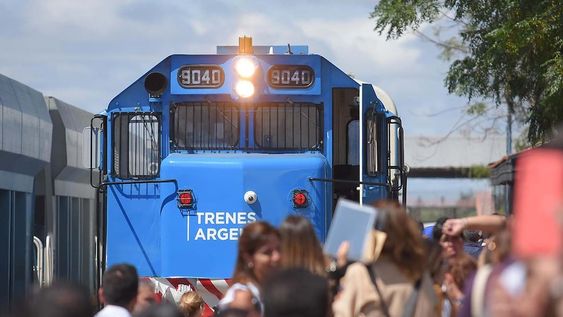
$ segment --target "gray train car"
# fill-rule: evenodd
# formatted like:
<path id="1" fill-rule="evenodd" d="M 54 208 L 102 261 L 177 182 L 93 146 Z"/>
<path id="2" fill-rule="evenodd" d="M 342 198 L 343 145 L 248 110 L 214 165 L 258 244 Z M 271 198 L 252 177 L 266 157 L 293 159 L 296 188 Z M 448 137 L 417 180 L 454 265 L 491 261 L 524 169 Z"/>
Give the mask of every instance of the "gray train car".
<path id="1" fill-rule="evenodd" d="M 0 74 L 0 256 L 5 257 L 0 263 L 0 309 L 10 309 L 14 302 L 28 294 L 33 288 L 48 284 L 57 279 L 73 280 L 89 287 L 92 292 L 97 288 L 99 269 L 97 251 L 98 220 L 100 216 L 96 211 L 95 190 L 89 185 L 89 170 L 84 168 L 82 128 L 89 125 L 92 114 L 52 97 L 44 97 L 41 92 Z"/>

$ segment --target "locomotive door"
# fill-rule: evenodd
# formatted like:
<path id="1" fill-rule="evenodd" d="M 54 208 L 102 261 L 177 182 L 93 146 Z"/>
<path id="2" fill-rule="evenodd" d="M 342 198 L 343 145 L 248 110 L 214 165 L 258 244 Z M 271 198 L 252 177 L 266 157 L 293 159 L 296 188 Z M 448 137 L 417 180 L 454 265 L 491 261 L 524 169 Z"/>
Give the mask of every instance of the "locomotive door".
<path id="1" fill-rule="evenodd" d="M 359 198 L 360 204 L 368 204 L 376 200 L 387 196 L 387 190 L 386 179 L 381 171 L 385 170 L 383 164 L 387 161 L 381 158 L 387 154 L 380 150 L 386 147 L 381 143 L 387 139 L 382 136 L 386 131 L 381 125 L 382 118 L 378 114 L 377 107 L 381 105 L 378 100 L 371 84 L 362 84 L 360 88 L 359 97 L 359 151 L 358 155 L 359 159 L 359 175 L 360 179 L 359 188 Z"/>

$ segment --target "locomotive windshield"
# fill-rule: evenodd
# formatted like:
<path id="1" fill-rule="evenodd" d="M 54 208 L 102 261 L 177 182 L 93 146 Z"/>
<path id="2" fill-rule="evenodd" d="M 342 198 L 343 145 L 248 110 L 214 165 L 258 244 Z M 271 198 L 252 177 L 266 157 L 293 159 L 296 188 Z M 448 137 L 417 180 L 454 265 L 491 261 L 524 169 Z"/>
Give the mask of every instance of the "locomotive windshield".
<path id="1" fill-rule="evenodd" d="M 157 113 L 138 113 L 115 113 L 113 120 L 114 124 L 113 143 L 113 175 L 126 179 L 131 178 L 149 178 L 158 175 L 160 160 L 160 115 Z"/>
<path id="2" fill-rule="evenodd" d="M 267 149 L 290 150 L 320 150 L 322 147 L 322 139 L 320 109 L 319 105 L 309 104 L 278 104 L 270 103 L 259 105 L 255 108 L 254 117 L 254 128 L 255 144 L 257 148 Z"/>
<path id="3" fill-rule="evenodd" d="M 236 149 L 239 144 L 239 125 L 240 115 L 238 105 L 231 103 L 181 103 L 174 106 L 171 112 L 171 119 L 172 127 L 171 136 L 173 148 L 180 150 L 191 150 L 195 149 L 218 150 Z"/>
<path id="4" fill-rule="evenodd" d="M 322 109 L 320 105 L 307 103 L 273 103 L 245 104 L 205 102 L 206 103 L 178 103 L 173 106 L 171 112 L 171 134 L 172 146 L 174 150 L 230 150 L 283 151 L 318 151 L 322 149 L 323 138 L 322 129 Z M 244 120 L 241 126 L 241 108 L 248 114 L 243 116 Z M 244 135 L 240 137 L 242 126 Z"/>

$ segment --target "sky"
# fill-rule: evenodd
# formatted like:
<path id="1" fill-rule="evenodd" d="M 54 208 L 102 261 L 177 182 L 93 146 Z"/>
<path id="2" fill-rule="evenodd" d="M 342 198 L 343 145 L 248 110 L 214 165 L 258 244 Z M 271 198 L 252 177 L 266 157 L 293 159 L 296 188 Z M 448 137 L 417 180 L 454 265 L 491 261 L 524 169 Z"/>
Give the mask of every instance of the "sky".
<path id="1" fill-rule="evenodd" d="M 94 113 L 103 111 L 111 99 L 164 58 L 172 54 L 215 54 L 217 45 L 237 45 L 239 35 L 252 36 L 254 45 L 308 45 L 310 53 L 322 55 L 345 72 L 354 75 L 357 79 L 377 85 L 387 91 L 394 100 L 403 121 L 406 136 L 444 136 L 462 120 L 468 117 L 460 110 L 468 104 L 466 99 L 450 95 L 442 82 L 450 63 L 439 58 L 440 50 L 432 44 L 411 33 L 397 40 L 387 41 L 384 36 L 373 31 L 375 22 L 368 17 L 377 1 L 360 0 L 348 1 L 328 0 L 324 1 L 192 0 L 0 0 L 0 73 L 25 84 L 43 93 Z M 413 182 L 409 190 L 436 188 L 436 194 L 453 190 L 450 184 L 437 181 L 432 186 L 425 180 L 419 183 Z M 433 32 L 431 26 L 422 26 L 425 33 Z M 456 196 L 462 190 L 455 190 L 451 195 Z"/>
<path id="2" fill-rule="evenodd" d="M 445 135 L 462 115 L 461 110 L 467 103 L 466 99 L 448 95 L 443 80 L 449 64 L 438 58 L 440 51 L 433 45 L 412 34 L 390 41 L 373 31 L 375 21 L 368 18 L 376 2 L 364 0 L 346 1 L 331 0 L 327 1 L 240 1 L 104 0 L 0 0 L 0 72 L 37 90 L 94 113 L 102 111 L 113 97 L 168 55 L 175 54 L 214 54 L 218 45 L 237 45 L 239 35 L 251 36 L 255 45 L 288 44 L 309 46 L 309 51 L 323 56 L 346 72 L 361 80 L 378 85 L 389 93 L 395 102 L 403 119 L 407 135 Z"/>

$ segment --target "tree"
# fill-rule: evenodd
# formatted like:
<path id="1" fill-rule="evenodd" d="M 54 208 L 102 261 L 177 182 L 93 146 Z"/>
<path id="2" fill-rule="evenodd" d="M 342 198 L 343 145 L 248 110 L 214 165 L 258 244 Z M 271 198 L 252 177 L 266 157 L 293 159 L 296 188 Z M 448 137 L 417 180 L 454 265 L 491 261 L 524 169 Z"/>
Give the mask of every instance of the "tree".
<path id="1" fill-rule="evenodd" d="M 476 99 L 492 100 L 497 106 L 505 103 L 510 114 L 523 108 L 528 132 L 528 141 L 533 144 L 544 143 L 550 136 L 557 124 L 563 121 L 563 6 L 559 0 L 382 0 L 375 7 L 370 17 L 375 20 L 375 31 L 386 34 L 388 40 L 401 37 L 405 32 L 414 31 L 425 36 L 419 29 L 426 23 L 434 24 L 445 17 L 456 23 L 455 36 L 445 41 L 437 41 L 427 37 L 443 49 L 443 54 L 449 57 L 454 56 L 444 82 L 449 92 L 468 97 L 470 101 Z M 477 114 L 482 104 L 478 103 L 468 111 Z"/>

